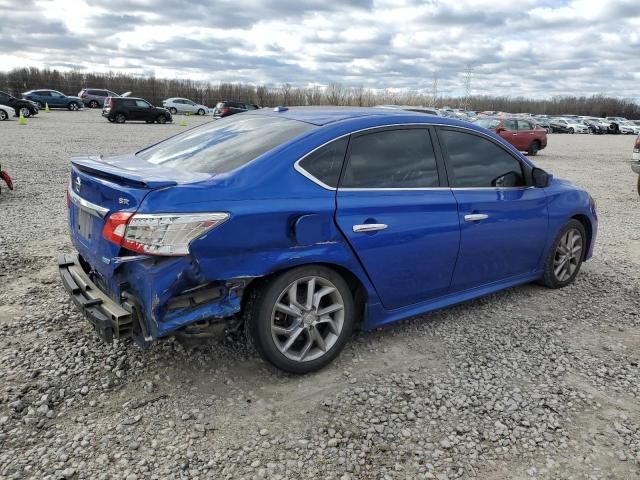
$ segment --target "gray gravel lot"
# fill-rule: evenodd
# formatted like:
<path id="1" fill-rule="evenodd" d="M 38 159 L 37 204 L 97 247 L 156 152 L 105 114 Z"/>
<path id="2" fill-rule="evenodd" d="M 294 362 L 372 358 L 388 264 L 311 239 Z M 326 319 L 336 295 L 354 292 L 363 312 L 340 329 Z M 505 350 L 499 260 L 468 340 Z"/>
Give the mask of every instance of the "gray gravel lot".
<path id="1" fill-rule="evenodd" d="M 595 254 L 571 287 L 554 291 L 535 285 L 525 285 L 373 332 L 356 334 L 337 362 L 320 373 L 297 378 L 272 372 L 240 341 L 186 347 L 171 339 L 143 353 L 130 343 L 101 344 L 69 301 L 59 281 L 54 257 L 71 249 L 66 230 L 65 192 L 71 154 L 128 152 L 180 131 L 179 119 L 172 125 L 110 124 L 95 111 L 43 113 L 20 127 L 15 120 L 0 123 L 0 162 L 13 176 L 17 189 L 0 197 L 0 479 L 28 478 L 49 479 L 157 478 L 382 479 L 640 478 L 640 202 L 629 166 L 632 136 L 552 135 L 537 160 L 541 167 L 587 188 L 597 201 L 601 224 Z M 203 122 L 204 118 L 190 117 L 189 125 Z"/>

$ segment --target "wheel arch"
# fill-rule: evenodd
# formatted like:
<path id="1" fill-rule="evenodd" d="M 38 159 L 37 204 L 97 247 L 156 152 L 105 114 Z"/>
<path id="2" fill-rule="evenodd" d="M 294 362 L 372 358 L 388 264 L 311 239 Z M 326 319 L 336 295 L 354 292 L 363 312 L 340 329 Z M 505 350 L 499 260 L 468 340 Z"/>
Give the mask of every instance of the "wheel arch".
<path id="1" fill-rule="evenodd" d="M 355 325 L 360 326 L 363 322 L 365 317 L 368 295 L 366 287 L 360 278 L 348 268 L 341 264 L 326 262 L 311 262 L 307 263 L 298 263 L 294 265 L 289 265 L 275 270 L 264 276 L 256 278 L 249 283 L 243 292 L 241 305 L 241 315 L 246 311 L 246 305 L 254 294 L 267 283 L 271 280 L 295 268 L 313 266 L 321 266 L 331 269 L 340 275 L 348 285 L 351 292 L 355 308 Z"/>
<path id="2" fill-rule="evenodd" d="M 577 214 L 570 218 L 577 220 L 583 225 L 586 235 L 586 248 L 583 249 L 583 259 L 585 259 L 587 254 L 590 250 L 592 241 L 593 233 L 593 226 L 590 219 L 586 215 L 582 214 Z"/>

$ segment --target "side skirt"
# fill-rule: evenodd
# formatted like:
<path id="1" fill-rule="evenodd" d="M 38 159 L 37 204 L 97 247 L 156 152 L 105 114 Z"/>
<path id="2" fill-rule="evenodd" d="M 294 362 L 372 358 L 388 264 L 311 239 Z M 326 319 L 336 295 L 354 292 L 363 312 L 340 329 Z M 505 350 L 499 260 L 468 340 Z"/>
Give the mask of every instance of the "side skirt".
<path id="1" fill-rule="evenodd" d="M 450 294 L 423 302 L 398 309 L 389 311 L 384 309 L 381 304 L 367 305 L 367 319 L 362 325 L 362 330 L 371 330 L 401 320 L 461 303 L 521 284 L 529 283 L 542 277 L 543 271 L 537 271 L 531 273 L 510 277 L 506 280 L 496 282 L 460 292 Z"/>

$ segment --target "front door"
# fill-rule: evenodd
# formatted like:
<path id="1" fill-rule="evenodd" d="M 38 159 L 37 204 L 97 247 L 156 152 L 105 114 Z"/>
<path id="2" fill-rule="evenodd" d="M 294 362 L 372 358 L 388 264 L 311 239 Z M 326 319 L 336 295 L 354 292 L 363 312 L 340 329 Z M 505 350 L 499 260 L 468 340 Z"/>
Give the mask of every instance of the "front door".
<path id="1" fill-rule="evenodd" d="M 539 265 L 547 237 L 548 219 L 546 190 L 528 185 L 526 172 L 529 167 L 504 148 L 485 136 L 448 127 L 440 129 L 438 134 L 445 156 L 450 185 L 458 204 L 461 233 L 459 254 L 451 286 L 453 291 L 461 291 L 514 277 L 535 272 Z"/>
<path id="2" fill-rule="evenodd" d="M 523 145 L 522 136 L 519 134 L 516 120 L 504 120 L 502 123 L 503 130 L 500 131 L 499 135 L 512 145 L 519 150 L 523 150 Z"/>
<path id="3" fill-rule="evenodd" d="M 459 246 L 459 228 L 457 206 L 454 196 L 448 187 L 441 187 L 440 176 L 444 174 L 436 159 L 432 139 L 432 129 L 404 126 L 370 131 L 352 136 L 343 175 L 337 194 L 336 222 L 365 269 L 386 309 L 396 309 L 446 294 L 449 288 Z"/>

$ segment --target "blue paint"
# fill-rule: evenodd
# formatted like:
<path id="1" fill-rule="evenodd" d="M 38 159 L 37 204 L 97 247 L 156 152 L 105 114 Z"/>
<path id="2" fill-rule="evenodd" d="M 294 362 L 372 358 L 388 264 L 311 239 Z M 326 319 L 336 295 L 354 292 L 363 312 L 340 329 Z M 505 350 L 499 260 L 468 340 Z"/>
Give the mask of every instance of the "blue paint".
<path id="1" fill-rule="evenodd" d="M 509 151 L 530 171 L 534 164 L 498 136 L 466 122 L 402 111 L 375 109 L 323 108 L 290 108 L 284 111 L 262 110 L 244 113 L 268 119 L 285 117 L 317 126 L 292 141 L 281 145 L 241 167 L 223 174 L 190 173 L 147 163 L 134 155 L 111 157 L 84 157 L 73 160 L 71 178 L 81 177 L 80 197 L 110 210 L 145 213 L 190 212 L 229 212 L 230 219 L 191 243 L 188 257 L 159 257 L 127 263 L 103 262 L 128 253 L 101 238 L 104 219 L 94 218 L 91 239 L 84 238 L 76 229 L 79 208 L 72 204 L 69 217 L 73 244 L 92 269 L 92 278 L 118 303 L 124 290 L 133 294 L 141 305 L 145 323 L 152 338 L 163 337 L 188 324 L 206 318 L 224 318 L 241 312 L 241 297 L 233 287 L 234 282 L 248 282 L 247 277 L 261 277 L 300 265 L 319 263 L 349 271 L 360 281 L 367 302 L 362 327 L 369 329 L 483 295 L 541 277 L 545 258 L 558 232 L 571 217 L 582 216 L 588 223 L 591 237 L 586 258 L 591 258 L 598 220 L 587 193 L 569 182 L 553 179 L 547 188 L 465 190 L 449 189 L 445 178 L 438 189 L 428 190 L 349 191 L 324 189 L 294 169 L 294 164 L 301 157 L 332 139 L 368 128 L 407 124 L 446 125 L 482 133 Z M 208 304 L 168 312 L 167 301 L 187 290 L 209 282 L 218 282 L 231 292 Z M 354 233 L 351 226 L 363 223 L 387 223 L 388 229 L 372 233 Z M 489 220 L 476 223 L 464 222 L 464 215 L 476 211 L 490 214 Z"/>

